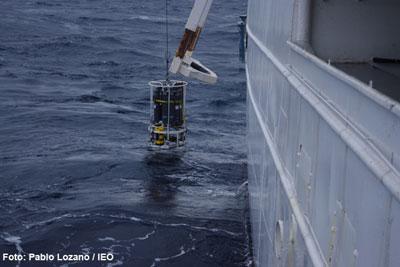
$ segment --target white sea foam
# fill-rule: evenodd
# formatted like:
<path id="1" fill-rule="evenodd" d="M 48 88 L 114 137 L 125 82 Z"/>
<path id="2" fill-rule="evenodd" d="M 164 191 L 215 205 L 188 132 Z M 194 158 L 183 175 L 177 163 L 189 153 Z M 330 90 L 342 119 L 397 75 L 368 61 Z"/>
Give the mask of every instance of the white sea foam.
<path id="1" fill-rule="evenodd" d="M 3 233 L 5 234 L 0 236 L 6 241 L 10 243 L 15 244 L 16 248 L 17 248 L 18 252 L 23 252 L 23 251 L 20 245 L 21 245 L 22 241 L 21 242 L 21 237 L 17 236 L 13 236 L 7 233 Z"/>
<path id="2" fill-rule="evenodd" d="M 21 237 L 17 236 L 13 236 L 6 232 L 5 233 L 0 235 L 1 238 L 10 243 L 15 245 L 16 248 L 18 252 L 17 254 L 22 254 L 24 252 L 21 245 L 22 242 Z M 19 263 L 15 266 L 19 267 L 20 265 L 20 261 L 17 262 Z"/>
<path id="3" fill-rule="evenodd" d="M 83 248 L 80 250 L 85 254 L 89 254 L 91 250 L 91 248 L 87 247 Z"/>
<path id="4" fill-rule="evenodd" d="M 139 15 L 135 15 L 130 17 L 131 20 L 141 20 L 155 22 L 164 22 L 165 20 L 164 18 L 156 16 Z M 182 19 L 170 17 L 169 20 L 171 22 L 178 22 L 183 21 Z"/>
<path id="5" fill-rule="evenodd" d="M 195 249 L 191 248 L 187 250 L 186 251 L 182 245 L 180 248 L 180 252 L 177 254 L 173 255 L 169 257 L 157 258 L 155 258 L 151 266 L 154 267 L 155 267 L 157 262 L 167 261 L 173 259 L 180 257 L 184 255 L 193 250 Z"/>
<path id="6" fill-rule="evenodd" d="M 79 33 L 81 33 L 81 27 L 79 25 L 72 23 L 66 23 L 65 22 L 64 27 L 66 27 L 70 32 L 78 34 Z"/>
<path id="7" fill-rule="evenodd" d="M 187 224 L 182 223 L 178 223 L 164 224 L 159 222 L 155 222 L 156 224 L 169 227 L 186 227 L 192 229 L 204 231 L 207 231 L 217 233 L 224 233 L 228 235 L 235 236 L 240 236 L 243 234 L 241 233 L 237 233 L 229 231 L 224 229 L 214 228 L 210 228 L 198 226 L 194 226 Z"/>
<path id="8" fill-rule="evenodd" d="M 117 241 L 112 237 L 105 237 L 103 238 L 99 238 L 97 239 L 101 242 L 110 241 Z"/>
<path id="9" fill-rule="evenodd" d="M 239 186 L 235 195 L 237 197 L 241 196 L 247 193 L 248 191 L 248 181 L 246 181 Z"/>
<path id="10" fill-rule="evenodd" d="M 45 225 L 50 224 L 56 221 L 59 221 L 66 218 L 83 218 L 88 216 L 91 214 L 72 215 L 74 214 L 67 213 L 62 215 L 53 217 L 42 221 L 36 222 L 29 224 L 24 225 L 26 229 L 30 229 L 34 227 L 41 226 Z"/>
<path id="11" fill-rule="evenodd" d="M 123 265 L 123 261 L 119 260 L 117 261 L 112 263 L 108 263 L 107 266 L 108 267 L 118 266 Z"/>
<path id="12" fill-rule="evenodd" d="M 168 227 L 185 227 L 191 229 L 205 231 L 216 233 L 223 233 L 228 235 L 237 237 L 242 235 L 242 233 L 237 233 L 229 231 L 224 229 L 214 228 L 210 228 L 198 226 L 195 226 L 183 223 L 164 223 L 157 221 L 147 221 L 143 219 L 136 217 L 127 217 L 123 215 L 108 215 L 108 216 L 112 218 L 116 218 L 126 220 L 130 220 L 136 222 L 141 222 L 141 223 L 157 225 Z M 107 215 L 100 214 L 95 214 L 101 216 L 105 216 Z"/>
<path id="13" fill-rule="evenodd" d="M 154 230 L 151 232 L 146 234 L 145 236 L 141 237 L 137 237 L 136 239 L 140 240 L 144 240 L 148 239 L 151 235 L 155 234 L 155 230 Z"/>
<path id="14" fill-rule="evenodd" d="M 143 220 L 139 218 L 135 217 L 130 217 L 130 220 L 137 222 L 142 222 Z"/>

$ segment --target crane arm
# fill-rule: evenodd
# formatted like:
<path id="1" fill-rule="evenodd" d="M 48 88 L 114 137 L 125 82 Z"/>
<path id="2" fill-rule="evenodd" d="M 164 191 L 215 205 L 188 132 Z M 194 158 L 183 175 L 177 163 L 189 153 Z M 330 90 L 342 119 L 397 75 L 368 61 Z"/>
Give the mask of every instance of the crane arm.
<path id="1" fill-rule="evenodd" d="M 216 83 L 218 77 L 215 73 L 206 67 L 199 61 L 193 58 L 192 55 L 195 48 L 211 7 L 211 5 L 213 0 L 196 0 L 185 27 L 185 31 L 169 70 L 173 74 L 179 73 L 187 77 L 194 78 L 204 82 L 212 84 Z"/>

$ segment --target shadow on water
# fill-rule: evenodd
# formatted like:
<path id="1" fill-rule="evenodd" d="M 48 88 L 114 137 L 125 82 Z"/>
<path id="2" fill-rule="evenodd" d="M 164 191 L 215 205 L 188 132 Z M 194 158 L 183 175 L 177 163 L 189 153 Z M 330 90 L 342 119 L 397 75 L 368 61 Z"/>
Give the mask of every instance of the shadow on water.
<path id="1" fill-rule="evenodd" d="M 176 151 L 156 152 L 152 151 L 146 156 L 144 160 L 146 165 L 148 169 L 149 179 L 147 183 L 147 197 L 150 202 L 169 204 L 173 206 L 176 195 L 178 188 L 178 180 L 171 178 L 176 173 L 181 171 L 184 165 L 182 159 L 183 154 L 180 152 L 176 153 Z"/>

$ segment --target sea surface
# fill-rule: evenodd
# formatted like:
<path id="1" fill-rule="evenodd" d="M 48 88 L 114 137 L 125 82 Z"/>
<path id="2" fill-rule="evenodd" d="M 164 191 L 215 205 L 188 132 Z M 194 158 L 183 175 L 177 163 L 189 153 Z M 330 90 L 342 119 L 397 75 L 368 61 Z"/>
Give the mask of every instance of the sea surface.
<path id="1" fill-rule="evenodd" d="M 246 117 L 245 106 L 246 96 L 244 66 L 239 60 L 239 36 L 237 22 L 246 9 L 244 0 L 216 0 L 194 56 L 219 74 L 219 82 L 212 86 L 189 80 L 187 111 L 189 132 L 187 145 L 184 151 L 154 152 L 148 151 L 149 95 L 148 81 L 163 79 L 165 74 L 165 0 L 0 0 L 0 253 L 25 253 L 74 254 L 113 253 L 114 259 L 109 262 L 14 262 L 0 261 L 1 266 L 251 266 L 247 199 L 245 186 L 240 187 L 247 179 L 245 135 Z M 193 3 L 189 0 L 169 0 L 170 55 L 174 54 Z"/>

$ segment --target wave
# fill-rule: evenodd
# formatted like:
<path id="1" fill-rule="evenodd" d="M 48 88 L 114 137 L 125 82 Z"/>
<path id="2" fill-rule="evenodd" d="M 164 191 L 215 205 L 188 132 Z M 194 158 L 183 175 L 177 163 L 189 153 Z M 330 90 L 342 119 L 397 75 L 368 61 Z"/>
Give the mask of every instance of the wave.
<path id="1" fill-rule="evenodd" d="M 230 105 L 231 103 L 230 101 L 221 99 L 216 99 L 211 101 L 210 100 L 210 105 L 217 107 L 221 107 Z"/>
<path id="2" fill-rule="evenodd" d="M 38 6 L 51 7 L 57 6 L 61 6 L 60 4 L 48 2 L 42 1 L 38 1 L 34 3 Z"/>
<path id="3" fill-rule="evenodd" d="M 49 50 L 53 52 L 54 50 L 61 49 L 91 49 L 94 47 L 91 45 L 87 45 L 92 42 L 92 38 L 82 35 L 74 35 L 72 36 L 65 36 L 52 39 L 49 40 L 49 41 L 33 44 L 33 52 L 36 52 L 38 50 Z"/>
<path id="4" fill-rule="evenodd" d="M 84 65 L 92 67 L 93 66 L 104 66 L 111 67 L 109 66 L 113 67 L 121 65 L 120 64 L 112 60 L 106 61 L 108 60 L 103 60 L 105 61 L 95 61 L 87 63 Z"/>
<path id="5" fill-rule="evenodd" d="M 82 103 L 94 103 L 102 101 L 102 99 L 101 98 L 94 95 L 81 95 L 77 100 Z"/>
<path id="6" fill-rule="evenodd" d="M 105 42 L 109 44 L 111 43 L 112 44 L 123 44 L 123 40 L 117 37 L 111 36 L 102 36 L 97 38 L 97 40 L 100 42 Z"/>
<path id="7" fill-rule="evenodd" d="M 184 246 L 181 246 L 180 248 L 180 252 L 177 254 L 173 255 L 169 257 L 157 258 L 155 258 L 151 266 L 151 267 L 155 267 L 157 262 L 168 261 L 172 259 L 175 259 L 180 257 L 195 249 L 193 247 L 186 250 L 185 251 Z"/>
<path id="8" fill-rule="evenodd" d="M 130 17 L 130 20 L 134 20 L 147 21 L 158 23 L 165 23 L 165 18 L 161 16 L 157 16 L 139 15 L 135 15 Z M 169 17 L 169 23 L 173 23 L 184 22 L 184 19 L 175 18 L 173 17 Z"/>
<path id="9" fill-rule="evenodd" d="M 143 49 L 122 48 L 124 49 L 118 49 L 107 51 L 102 51 L 97 53 L 97 56 L 101 57 L 106 56 L 111 56 L 116 57 L 117 55 L 125 57 L 127 56 L 131 56 L 140 58 L 141 60 L 146 59 L 146 62 L 136 62 L 135 65 L 141 68 L 149 63 L 149 60 L 158 59 L 162 59 L 163 57 L 162 53 L 156 54 L 150 51 L 144 51 L 144 49 Z M 158 65 L 157 68 L 159 68 Z"/>
<path id="10" fill-rule="evenodd" d="M 40 201 L 51 199 L 61 199 L 64 195 L 64 193 L 58 192 L 44 192 L 42 191 L 33 196 L 29 197 L 29 199 L 34 200 L 42 200 Z"/>
<path id="11" fill-rule="evenodd" d="M 109 18 L 103 17 L 93 17 L 85 16 L 82 16 L 78 17 L 78 20 L 82 21 L 95 22 L 111 22 L 115 20 Z"/>

